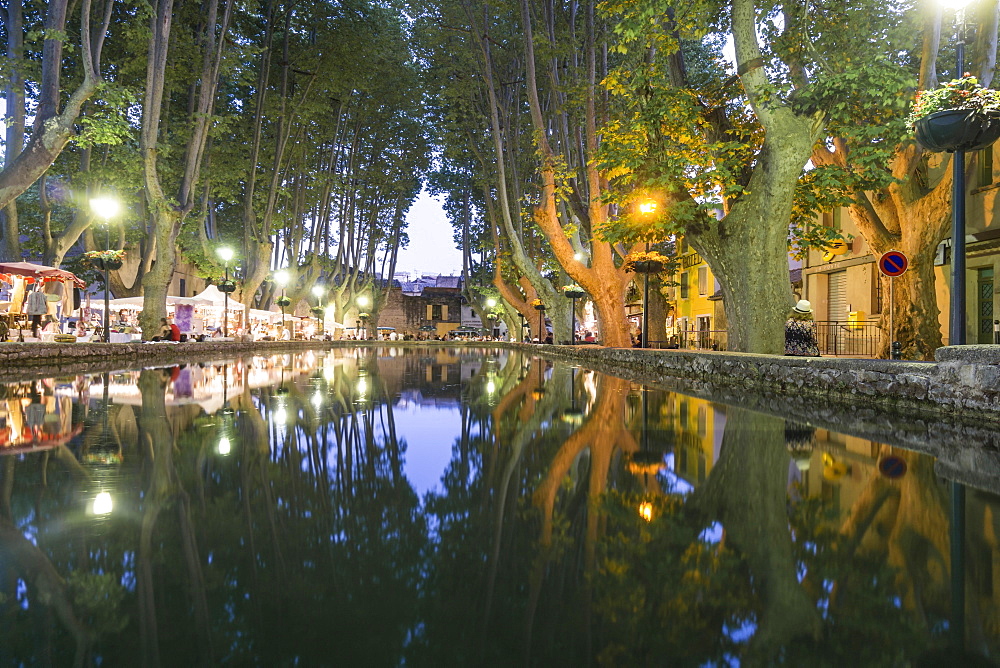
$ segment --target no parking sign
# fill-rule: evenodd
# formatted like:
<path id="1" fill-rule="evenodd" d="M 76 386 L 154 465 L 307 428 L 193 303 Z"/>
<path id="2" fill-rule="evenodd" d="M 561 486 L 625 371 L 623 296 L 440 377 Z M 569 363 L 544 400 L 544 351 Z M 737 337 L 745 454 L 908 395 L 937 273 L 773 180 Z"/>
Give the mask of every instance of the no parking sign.
<path id="1" fill-rule="evenodd" d="M 881 273 L 890 278 L 890 291 L 889 295 L 890 307 L 889 342 L 891 341 L 890 350 L 894 350 L 894 306 L 893 279 L 902 275 L 906 270 L 908 266 L 908 259 L 904 253 L 894 250 L 890 250 L 882 255 L 878 262 L 878 266 Z M 896 355 L 890 355 L 895 359 Z"/>
<path id="2" fill-rule="evenodd" d="M 908 266 L 908 260 L 905 254 L 899 251 L 891 250 L 882 255 L 878 263 L 879 269 L 886 276 L 893 278 L 900 276 L 905 272 Z"/>

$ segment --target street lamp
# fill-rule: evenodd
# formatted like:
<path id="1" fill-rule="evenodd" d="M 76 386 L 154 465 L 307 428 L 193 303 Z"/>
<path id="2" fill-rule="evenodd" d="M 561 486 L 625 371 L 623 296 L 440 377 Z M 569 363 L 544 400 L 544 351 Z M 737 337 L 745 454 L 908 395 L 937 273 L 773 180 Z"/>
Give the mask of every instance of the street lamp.
<path id="1" fill-rule="evenodd" d="M 280 270 L 274 274 L 273 278 L 275 283 L 281 287 L 281 297 L 277 300 L 282 313 L 282 319 L 281 324 L 282 330 L 281 334 L 282 336 L 286 327 L 285 314 L 285 306 L 290 302 L 285 296 L 285 288 L 289 280 L 289 273 L 285 270 Z"/>
<path id="2" fill-rule="evenodd" d="M 954 150 L 953 155 L 953 209 L 951 238 L 952 244 L 952 258 L 951 291 L 949 325 L 949 345 L 966 345 L 966 247 L 965 238 L 966 234 L 965 163 L 965 150 Z M 964 66 L 964 49 L 966 38 L 965 8 L 970 0 L 941 0 L 941 4 L 956 11 L 956 42 L 955 46 L 956 62 L 955 79 L 962 77 Z"/>
<path id="3" fill-rule="evenodd" d="M 363 312 L 363 309 L 367 308 L 371 303 L 369 297 L 362 295 L 355 299 L 358 308 L 362 310 L 358 317 L 360 319 L 357 321 L 367 329 L 367 324 L 368 314 Z M 366 339 L 367 333 L 365 330 L 364 336 Z"/>
<path id="4" fill-rule="evenodd" d="M 326 293 L 326 289 L 320 285 L 315 285 L 312 289 L 312 293 L 317 299 L 317 304 L 313 311 L 317 319 L 317 326 L 321 336 L 325 335 L 325 328 L 322 317 L 323 315 L 323 309 L 320 303 L 323 297 Z"/>
<path id="5" fill-rule="evenodd" d="M 230 286 L 229 279 L 229 263 L 232 259 L 234 254 L 232 249 L 228 247 L 220 247 L 217 252 L 220 258 L 223 260 L 225 269 L 225 278 L 221 290 L 224 295 L 223 337 L 228 337 L 228 296 L 234 286 Z"/>
<path id="6" fill-rule="evenodd" d="M 94 214 L 104 220 L 106 231 L 106 250 L 110 250 L 110 229 L 111 219 L 119 213 L 121 207 L 117 199 L 106 196 L 90 199 L 90 205 Z M 102 262 L 104 273 L 104 287 L 103 342 L 110 342 L 110 334 L 109 295 L 110 291 L 109 282 L 109 260 L 105 258 Z"/>

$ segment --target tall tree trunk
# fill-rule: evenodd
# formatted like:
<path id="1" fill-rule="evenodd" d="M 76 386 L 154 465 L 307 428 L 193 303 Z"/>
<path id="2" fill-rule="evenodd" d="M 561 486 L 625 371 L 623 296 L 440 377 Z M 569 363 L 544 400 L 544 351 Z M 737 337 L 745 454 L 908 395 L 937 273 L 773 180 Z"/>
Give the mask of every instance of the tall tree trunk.
<path id="1" fill-rule="evenodd" d="M 82 0 L 80 4 L 80 61 L 83 70 L 80 82 L 68 99 L 63 109 L 59 113 L 60 71 L 63 65 L 62 52 L 68 0 L 54 0 L 46 4 L 45 37 L 43 45 L 42 76 L 39 101 L 32 133 L 27 146 L 8 163 L 0 173 L 0 209 L 3 209 L 35 182 L 54 162 L 76 131 L 76 122 L 84 104 L 96 91 L 100 82 L 99 67 L 104 40 L 108 30 L 114 0 L 105 0 L 103 22 L 99 29 L 91 30 L 91 0 Z"/>
<path id="2" fill-rule="evenodd" d="M 757 39 L 754 0 L 733 0 L 732 11 L 733 34 L 741 80 L 757 118 L 765 130 L 764 142 L 745 193 L 736 201 L 722 220 L 707 217 L 686 231 L 686 236 L 708 262 L 721 284 L 729 330 L 729 349 L 744 352 L 779 354 L 783 353 L 784 323 L 793 303 L 788 264 L 788 236 L 792 202 L 798 179 L 823 128 L 823 117 L 819 114 L 811 117 L 801 116 L 773 98 L 771 85 L 765 75 L 762 56 Z"/>
<path id="3" fill-rule="evenodd" d="M 4 149 L 4 168 L 11 166 L 15 157 L 19 155 L 23 149 L 25 128 L 24 83 L 21 72 L 23 65 L 23 9 L 21 0 L 8 0 L 6 20 L 7 46 L 6 52 L 10 69 L 9 76 L 5 90 L 6 114 L 4 120 L 6 127 L 6 143 Z M 21 261 L 19 237 L 18 215 L 16 200 L 12 199 L 8 205 L 0 211 L 3 238 L 2 257 L 9 261 Z"/>

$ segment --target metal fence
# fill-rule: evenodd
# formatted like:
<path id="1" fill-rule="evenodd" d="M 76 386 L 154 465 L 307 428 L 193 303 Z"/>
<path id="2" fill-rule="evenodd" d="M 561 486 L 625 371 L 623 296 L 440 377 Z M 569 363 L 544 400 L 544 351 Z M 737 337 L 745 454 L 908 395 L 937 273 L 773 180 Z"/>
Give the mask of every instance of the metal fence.
<path id="1" fill-rule="evenodd" d="M 815 321 L 817 341 L 821 355 L 832 356 L 877 358 L 882 332 L 877 323 L 848 321 Z M 727 351 L 727 330 L 699 330 L 689 329 L 683 330 L 664 341 L 648 341 L 649 348 Z"/>
<path id="2" fill-rule="evenodd" d="M 828 356 L 862 357 L 873 358 L 877 357 L 882 337 L 882 331 L 877 323 L 848 321 L 816 321 L 816 328 L 817 339 L 821 354 Z"/>

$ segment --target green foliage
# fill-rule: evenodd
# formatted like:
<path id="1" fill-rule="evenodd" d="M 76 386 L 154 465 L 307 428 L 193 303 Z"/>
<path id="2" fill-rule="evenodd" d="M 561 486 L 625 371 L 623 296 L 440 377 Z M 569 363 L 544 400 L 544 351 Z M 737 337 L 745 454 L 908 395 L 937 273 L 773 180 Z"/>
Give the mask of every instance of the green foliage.
<path id="1" fill-rule="evenodd" d="M 129 623 L 129 616 L 125 611 L 126 591 L 115 574 L 107 573 L 102 574 L 73 571 L 66 575 L 66 583 L 70 599 L 77 615 L 87 626 L 93 636 L 114 636 L 121 632 Z"/>
<path id="2" fill-rule="evenodd" d="M 910 114 L 907 119 L 907 127 L 911 129 L 915 121 L 925 116 L 941 111 L 954 109 L 971 110 L 988 114 L 1000 114 L 1000 91 L 983 87 L 975 76 L 967 75 L 941 84 L 937 89 L 918 91 Z"/>

